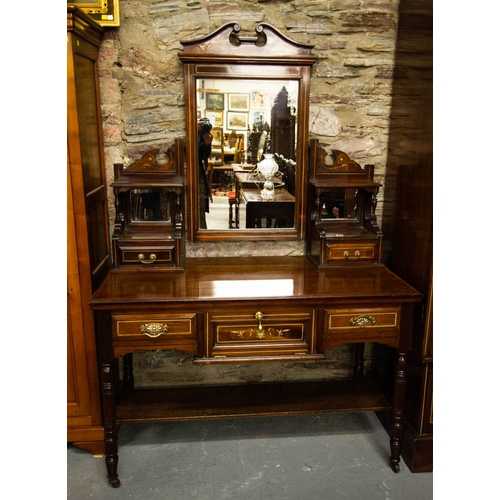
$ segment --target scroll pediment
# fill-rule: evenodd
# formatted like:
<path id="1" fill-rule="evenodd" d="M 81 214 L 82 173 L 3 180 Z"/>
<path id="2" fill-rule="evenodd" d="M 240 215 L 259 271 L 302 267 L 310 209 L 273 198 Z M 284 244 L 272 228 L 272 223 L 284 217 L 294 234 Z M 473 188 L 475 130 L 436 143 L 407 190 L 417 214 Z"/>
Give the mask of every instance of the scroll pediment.
<path id="1" fill-rule="evenodd" d="M 205 58 L 220 61 L 237 60 L 242 57 L 251 57 L 264 62 L 268 60 L 274 64 L 278 64 L 280 59 L 289 63 L 295 60 L 297 64 L 313 64 L 317 58 L 310 53 L 314 46 L 293 41 L 281 33 L 271 25 L 266 23 L 260 23 L 255 29 L 256 35 L 248 36 L 240 34 L 241 28 L 238 22 L 230 22 L 225 24 L 205 37 L 181 42 L 185 50 L 179 53 L 180 60 L 186 61 L 192 58 Z"/>

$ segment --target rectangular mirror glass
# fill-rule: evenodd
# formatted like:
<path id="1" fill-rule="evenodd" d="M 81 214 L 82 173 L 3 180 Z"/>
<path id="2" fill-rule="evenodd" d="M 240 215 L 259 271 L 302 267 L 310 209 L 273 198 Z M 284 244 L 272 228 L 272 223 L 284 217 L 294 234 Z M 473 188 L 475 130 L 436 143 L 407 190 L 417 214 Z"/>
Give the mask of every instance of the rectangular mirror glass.
<path id="1" fill-rule="evenodd" d="M 198 228 L 208 230 L 235 229 L 258 229 L 295 228 L 295 223 L 296 157 L 298 81 L 287 79 L 252 79 L 218 78 L 214 79 L 198 78 L 196 82 L 196 109 L 198 124 L 210 123 L 212 136 L 210 148 L 201 142 L 198 161 L 203 165 L 206 181 L 201 177 L 199 188 L 199 203 L 206 209 L 199 211 Z M 260 196 L 267 178 L 259 169 L 259 162 L 264 159 L 264 154 L 271 154 L 277 165 L 277 172 L 268 179 L 273 185 L 267 198 Z"/>
<path id="2" fill-rule="evenodd" d="M 155 189 L 141 189 L 137 188 L 130 190 L 130 213 L 132 222 L 142 222 L 153 221 L 170 222 L 171 218 L 169 198 L 169 193 L 164 189 L 159 188 Z"/>

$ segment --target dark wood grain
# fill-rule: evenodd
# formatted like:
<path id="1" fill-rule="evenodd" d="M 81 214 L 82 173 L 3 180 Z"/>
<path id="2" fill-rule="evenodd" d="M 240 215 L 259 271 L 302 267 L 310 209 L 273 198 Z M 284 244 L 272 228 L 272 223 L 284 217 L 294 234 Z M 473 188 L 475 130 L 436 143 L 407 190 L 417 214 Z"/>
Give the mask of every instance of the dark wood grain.
<path id="1" fill-rule="evenodd" d="M 137 390 L 124 395 L 119 400 L 117 415 L 118 421 L 157 421 L 211 418 L 227 418 L 251 416 L 266 416 L 308 414 L 326 412 L 384 410 L 392 406 L 377 388 L 377 385 L 368 378 L 361 379 L 319 382 L 314 382 L 271 384 L 258 384 L 239 386 L 184 387 L 180 388 Z"/>
<path id="2" fill-rule="evenodd" d="M 129 382 L 120 383 L 111 377 L 111 368 L 119 355 L 128 355 L 137 350 L 186 347 L 195 357 L 195 364 L 305 360 L 323 359 L 323 349 L 347 343 L 379 342 L 397 349 L 396 390 L 392 401 L 391 464 L 394 471 L 398 472 L 402 439 L 402 415 L 406 382 L 406 356 L 411 347 L 413 308 L 422 295 L 380 264 L 333 268 L 326 271 L 318 270 L 306 256 L 295 257 L 187 259 L 184 272 L 175 274 L 112 271 L 95 295 L 91 303 L 96 315 L 106 438 L 106 460 L 109 484 L 116 487 L 120 484 L 117 474 L 118 453 L 117 442 L 117 422 L 205 418 L 230 418 L 238 416 L 263 416 L 338 411 L 383 411 L 389 408 L 388 401 L 376 384 L 362 376 L 362 346 L 358 348 L 353 381 L 169 388 L 145 390 L 129 390 L 116 400 L 119 386 L 133 387 Z M 157 322 L 169 331 L 158 337 L 141 336 L 139 325 Z M 181 318 L 188 318 L 181 330 L 175 328 Z M 121 335 L 116 333 L 119 321 L 125 321 Z"/>
<path id="3" fill-rule="evenodd" d="M 132 304 L 141 306 L 168 304 L 174 302 L 178 305 L 194 303 L 203 305 L 223 302 L 225 307 L 269 298 L 273 299 L 273 309 L 284 303 L 312 301 L 317 308 L 326 303 L 341 299 L 344 303 L 357 303 L 379 301 L 414 302 L 421 297 L 420 292 L 407 284 L 382 265 L 352 266 L 319 271 L 306 257 L 272 257 L 187 259 L 185 272 L 167 276 L 136 272 L 110 273 L 91 301 L 91 305 L 96 309 L 116 309 L 125 304 Z M 292 280 L 293 284 L 292 293 L 278 296 L 267 294 L 273 281 L 278 284 L 282 280 Z M 234 288 L 241 285 L 246 282 L 247 295 L 235 294 Z M 214 288 L 214 282 L 227 281 L 226 294 L 222 288 Z"/>

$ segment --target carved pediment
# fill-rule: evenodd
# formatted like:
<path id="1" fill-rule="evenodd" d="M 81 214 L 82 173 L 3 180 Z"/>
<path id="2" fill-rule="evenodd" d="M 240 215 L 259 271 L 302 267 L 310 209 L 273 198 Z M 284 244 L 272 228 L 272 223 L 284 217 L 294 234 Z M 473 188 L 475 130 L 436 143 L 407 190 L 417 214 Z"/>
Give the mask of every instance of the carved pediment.
<path id="1" fill-rule="evenodd" d="M 360 187 L 365 187 L 366 184 L 379 186 L 380 184 L 373 182 L 374 170 L 374 165 L 367 165 L 363 168 L 355 161 L 351 159 L 347 153 L 339 150 L 333 149 L 328 154 L 316 139 L 310 141 L 310 181 L 318 183 L 324 182 L 343 183 L 356 183 Z"/>

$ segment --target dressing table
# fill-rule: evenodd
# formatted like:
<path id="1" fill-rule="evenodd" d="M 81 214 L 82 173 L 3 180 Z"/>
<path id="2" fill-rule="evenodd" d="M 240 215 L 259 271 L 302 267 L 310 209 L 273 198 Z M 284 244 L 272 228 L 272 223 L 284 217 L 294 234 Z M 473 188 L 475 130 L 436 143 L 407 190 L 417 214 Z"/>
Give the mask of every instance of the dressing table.
<path id="1" fill-rule="evenodd" d="M 249 416 L 273 416 L 345 411 L 393 411 L 390 441 L 390 464 L 395 473 L 399 471 L 408 352 L 411 346 L 414 305 L 422 295 L 390 271 L 376 259 L 319 261 L 315 253 L 307 255 L 292 257 L 257 257 L 175 258 L 175 266 L 137 263 L 128 267 L 119 261 L 95 293 L 90 304 L 95 314 L 105 437 L 105 457 L 109 484 L 118 488 L 118 427 L 120 422 L 135 422 Z M 192 241 L 259 240 L 302 240 L 316 227 L 325 227 L 318 212 L 323 204 L 322 191 L 310 194 L 319 184 L 312 178 L 308 186 L 308 154 L 307 130 L 310 70 L 317 58 L 311 54 L 312 47 L 292 41 L 264 22 L 256 28 L 257 36 L 240 36 L 238 23 L 228 23 L 202 39 L 185 42 L 179 56 L 185 66 L 186 96 L 187 237 Z M 288 93 L 295 93 L 297 106 L 294 118 L 296 175 L 291 227 L 218 230 L 198 229 L 198 183 L 196 131 L 197 114 L 205 111 L 197 91 L 202 79 L 248 79 L 256 87 L 288 87 Z M 352 378 L 339 381 L 250 384 L 239 386 L 221 385 L 135 389 L 130 357 L 138 350 L 174 349 L 192 356 L 193 362 L 202 372 L 207 363 L 316 362 L 325 359 L 325 351 L 347 343 L 357 345 Z M 396 366 L 392 399 L 387 397 L 373 378 L 363 373 L 363 347 L 366 342 L 377 342 L 394 348 Z M 356 198 L 359 189 L 344 192 L 358 208 L 350 220 L 342 219 L 339 227 L 366 226 L 365 219 L 373 220 L 371 206 Z M 176 239 L 179 234 L 174 227 L 183 228 L 182 213 L 176 208 L 176 224 L 165 223 Z M 161 186 L 179 196 L 178 175 L 170 188 L 166 178 Z M 335 221 L 328 221 L 328 243 L 335 244 Z M 351 187 L 358 181 L 364 182 L 356 164 Z M 122 379 L 118 377 L 117 359 L 124 358 Z M 324 165 L 325 152 L 316 144 L 314 157 L 320 156 Z M 326 174 L 322 186 L 334 181 Z M 182 252 L 185 246 L 178 242 L 175 247 Z M 116 220 L 130 220 L 125 213 Z M 179 165 L 174 164 L 171 171 L 179 172 Z M 270 130 L 276 129 L 278 123 L 271 123 Z"/>

